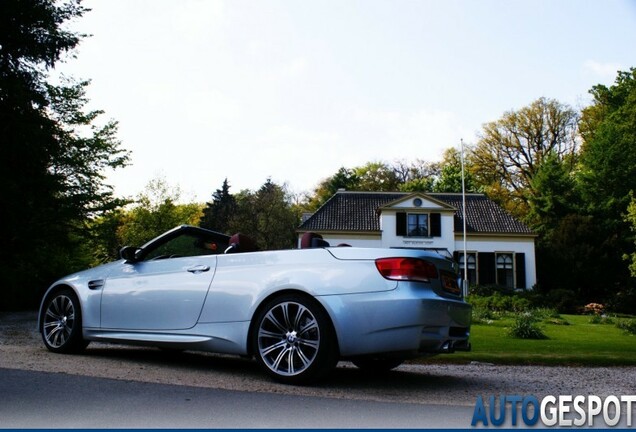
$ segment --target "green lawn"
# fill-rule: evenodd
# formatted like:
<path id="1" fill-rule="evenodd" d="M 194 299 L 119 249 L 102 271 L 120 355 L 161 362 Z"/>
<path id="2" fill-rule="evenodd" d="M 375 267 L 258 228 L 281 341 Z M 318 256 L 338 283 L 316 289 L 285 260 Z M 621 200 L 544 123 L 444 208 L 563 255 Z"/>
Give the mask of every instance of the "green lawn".
<path id="1" fill-rule="evenodd" d="M 540 322 L 539 326 L 548 338 L 543 340 L 532 340 L 516 339 L 507 335 L 507 330 L 513 322 L 513 318 L 504 318 L 495 320 L 488 324 L 474 324 L 471 328 L 471 341 L 473 348 L 471 352 L 437 356 L 430 359 L 423 359 L 422 362 L 454 363 L 466 363 L 474 361 L 502 364 L 535 365 L 619 366 L 636 365 L 636 336 L 624 332 L 612 324 L 590 324 L 590 316 L 562 315 L 562 319 L 571 325 L 558 325 Z"/>

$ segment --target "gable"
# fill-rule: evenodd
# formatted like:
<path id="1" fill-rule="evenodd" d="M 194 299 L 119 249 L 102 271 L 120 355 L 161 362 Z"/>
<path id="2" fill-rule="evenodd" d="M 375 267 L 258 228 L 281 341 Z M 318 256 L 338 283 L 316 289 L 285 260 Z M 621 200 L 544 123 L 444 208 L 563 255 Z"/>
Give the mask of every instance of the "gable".
<path id="1" fill-rule="evenodd" d="M 380 213 L 389 210 L 398 210 L 402 211 L 407 210 L 420 210 L 424 211 L 429 210 L 440 211 L 444 211 L 456 212 L 455 208 L 442 201 L 436 199 L 424 193 L 413 193 L 401 197 L 378 208 L 377 211 Z"/>

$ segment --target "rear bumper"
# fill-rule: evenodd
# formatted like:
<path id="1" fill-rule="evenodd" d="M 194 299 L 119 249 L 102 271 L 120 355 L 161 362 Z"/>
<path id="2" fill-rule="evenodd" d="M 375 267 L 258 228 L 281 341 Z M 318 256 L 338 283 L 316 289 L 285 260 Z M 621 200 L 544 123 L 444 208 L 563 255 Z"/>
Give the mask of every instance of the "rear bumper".
<path id="1" fill-rule="evenodd" d="M 469 341 L 472 307 L 462 300 L 446 298 L 438 295 L 429 287 L 421 283 L 400 283 L 398 288 L 388 292 L 319 297 L 331 317 L 337 332 L 341 357 L 349 357 L 373 354 L 399 353 L 412 357 L 471 350 Z"/>

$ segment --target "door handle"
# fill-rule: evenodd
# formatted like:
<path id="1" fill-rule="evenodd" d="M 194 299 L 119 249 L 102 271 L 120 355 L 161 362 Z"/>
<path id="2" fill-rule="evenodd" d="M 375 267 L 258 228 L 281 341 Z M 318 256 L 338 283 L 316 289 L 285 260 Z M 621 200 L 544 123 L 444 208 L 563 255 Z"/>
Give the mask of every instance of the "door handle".
<path id="1" fill-rule="evenodd" d="M 209 271 L 210 269 L 210 267 L 205 265 L 197 265 L 186 270 L 191 273 L 196 274 Z"/>

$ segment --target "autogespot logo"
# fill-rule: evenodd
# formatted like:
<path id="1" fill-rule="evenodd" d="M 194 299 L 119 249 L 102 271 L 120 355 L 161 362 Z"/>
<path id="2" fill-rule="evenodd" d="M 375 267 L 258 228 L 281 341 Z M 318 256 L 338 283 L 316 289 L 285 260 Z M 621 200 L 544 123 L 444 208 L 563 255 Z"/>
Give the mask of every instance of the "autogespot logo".
<path id="1" fill-rule="evenodd" d="M 582 396 L 563 395 L 557 396 L 547 395 L 540 400 L 534 396 L 506 395 L 496 397 L 491 395 L 485 403 L 481 395 L 477 398 L 471 423 L 473 427 L 483 426 L 487 427 L 534 426 L 540 421 L 544 426 L 568 427 L 615 426 L 619 424 L 624 415 L 626 427 L 631 427 L 633 410 L 636 406 L 636 395 L 599 397 L 594 395 Z"/>

